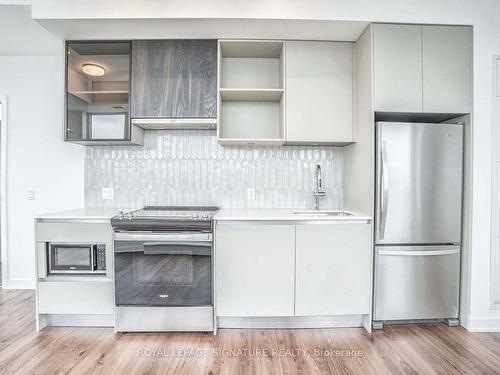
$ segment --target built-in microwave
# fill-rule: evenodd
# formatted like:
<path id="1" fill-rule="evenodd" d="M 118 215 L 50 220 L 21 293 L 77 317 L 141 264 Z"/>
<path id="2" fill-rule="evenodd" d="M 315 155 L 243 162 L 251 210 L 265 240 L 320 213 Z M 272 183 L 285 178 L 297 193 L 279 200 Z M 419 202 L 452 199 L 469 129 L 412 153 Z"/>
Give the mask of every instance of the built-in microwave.
<path id="1" fill-rule="evenodd" d="M 103 244 L 84 244 L 62 243 L 47 243 L 48 275 L 67 274 L 106 274 L 106 246 Z"/>

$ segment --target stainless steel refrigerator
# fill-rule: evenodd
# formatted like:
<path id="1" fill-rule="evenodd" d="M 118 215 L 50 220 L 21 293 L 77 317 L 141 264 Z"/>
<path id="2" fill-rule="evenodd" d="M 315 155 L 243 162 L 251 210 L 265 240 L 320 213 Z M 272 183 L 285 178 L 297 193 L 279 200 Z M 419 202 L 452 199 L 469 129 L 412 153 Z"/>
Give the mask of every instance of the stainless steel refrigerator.
<path id="1" fill-rule="evenodd" d="M 410 320 L 457 319 L 459 306 L 460 263 L 462 220 L 463 128 L 463 124 L 440 124 L 377 122 L 376 127 L 376 181 L 375 246 L 374 321 L 397 321 Z"/>

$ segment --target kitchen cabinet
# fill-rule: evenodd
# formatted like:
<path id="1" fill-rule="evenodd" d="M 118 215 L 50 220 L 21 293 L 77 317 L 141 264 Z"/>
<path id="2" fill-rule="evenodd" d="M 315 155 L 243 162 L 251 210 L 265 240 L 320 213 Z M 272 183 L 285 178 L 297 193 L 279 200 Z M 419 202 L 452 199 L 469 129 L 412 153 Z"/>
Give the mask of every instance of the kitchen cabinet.
<path id="1" fill-rule="evenodd" d="M 42 281 L 38 283 L 38 314 L 69 314 L 92 315 L 112 315 L 114 307 L 113 302 L 113 281 L 104 280 L 102 281 L 80 281 L 72 282 Z"/>
<path id="2" fill-rule="evenodd" d="M 372 258 L 371 225 L 362 223 L 311 225 L 296 225 L 296 276 L 295 315 L 300 316 L 311 316 L 369 314 L 371 301 Z"/>
<path id="3" fill-rule="evenodd" d="M 216 309 L 218 316 L 238 317 L 263 316 L 294 316 L 294 295 L 295 227 L 291 225 L 231 224 L 220 223 L 216 228 L 216 298 L 217 302 Z"/>
<path id="4" fill-rule="evenodd" d="M 59 213 L 54 216 L 47 217 L 43 215 L 35 219 L 35 270 L 36 300 L 36 325 L 37 331 L 47 326 L 57 325 L 74 326 L 113 326 L 114 308 L 113 234 L 108 215 L 100 213 L 92 214 L 79 213 L 75 214 Z M 50 274 L 50 244 L 71 245 L 99 244 L 105 246 L 106 273 L 56 274 Z M 69 253 L 61 253 L 62 257 L 57 258 L 59 263 L 74 262 L 76 257 L 63 255 Z M 87 255 L 79 259 L 84 261 L 88 259 Z"/>
<path id="5" fill-rule="evenodd" d="M 424 26 L 422 27 L 423 49 L 423 112 L 466 113 L 471 112 L 471 99 L 472 77 L 471 67 L 472 63 L 472 41 L 471 28 L 466 26 Z"/>
<path id="6" fill-rule="evenodd" d="M 471 28 L 466 26 L 403 25 L 396 24 L 374 24 L 373 54 L 374 84 L 374 101 L 375 111 L 382 112 L 437 113 L 449 113 L 462 114 L 471 112 L 472 64 L 472 43 Z"/>
<path id="7" fill-rule="evenodd" d="M 373 51 L 374 59 L 374 103 L 376 111 L 387 112 L 422 112 L 422 31 L 420 25 L 383 24 L 374 24 L 374 31 Z"/>
<path id="8" fill-rule="evenodd" d="M 113 145 L 120 144 L 143 145 L 143 130 L 129 123 L 129 84 L 130 42 L 67 42 L 66 77 L 66 95 L 65 106 L 66 110 L 64 136 L 65 141 L 87 145 Z"/>
<path id="9" fill-rule="evenodd" d="M 353 43 L 335 42 L 286 41 L 286 144 L 306 144 L 310 143 L 325 144 L 337 144 L 342 145 L 354 142 L 353 117 Z"/>
<path id="10" fill-rule="evenodd" d="M 130 111 L 132 119 L 165 118 L 216 118 L 217 98 L 217 40 L 153 40 L 151 41 L 132 41 L 131 88 Z"/>
<path id="11" fill-rule="evenodd" d="M 284 125 L 285 121 L 284 104 L 284 93 L 285 89 L 284 74 L 284 42 L 273 40 L 220 40 L 219 45 L 219 115 L 218 138 L 219 143 L 223 145 L 282 145 L 284 141 Z"/>

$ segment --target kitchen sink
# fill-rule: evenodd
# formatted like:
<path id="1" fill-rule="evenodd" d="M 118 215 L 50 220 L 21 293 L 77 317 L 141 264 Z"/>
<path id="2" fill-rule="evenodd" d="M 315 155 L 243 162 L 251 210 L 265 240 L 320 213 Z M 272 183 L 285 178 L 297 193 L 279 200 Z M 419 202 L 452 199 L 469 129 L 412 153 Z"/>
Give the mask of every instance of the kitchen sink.
<path id="1" fill-rule="evenodd" d="M 352 216 L 353 214 L 349 212 L 345 211 L 333 211 L 313 210 L 305 210 L 301 211 L 293 211 L 294 214 L 299 215 L 303 215 L 322 216 Z"/>

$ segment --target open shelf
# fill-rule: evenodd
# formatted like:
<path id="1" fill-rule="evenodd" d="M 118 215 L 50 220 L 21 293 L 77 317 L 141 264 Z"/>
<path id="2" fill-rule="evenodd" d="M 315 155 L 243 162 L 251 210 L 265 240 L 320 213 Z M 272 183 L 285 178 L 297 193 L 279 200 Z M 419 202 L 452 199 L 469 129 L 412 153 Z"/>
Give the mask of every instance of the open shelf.
<path id="1" fill-rule="evenodd" d="M 284 41 L 220 40 L 219 45 L 219 112 L 218 140 L 221 145 L 278 145 L 284 143 Z"/>
<path id="2" fill-rule="evenodd" d="M 221 88 L 220 93 L 222 101 L 280 101 L 283 94 L 284 89 L 243 89 Z"/>
<path id="3" fill-rule="evenodd" d="M 130 92 L 127 90 L 111 90 L 95 91 L 89 90 L 91 91 L 69 91 L 70 93 L 74 95 L 85 94 L 127 94 Z"/>
<path id="4" fill-rule="evenodd" d="M 275 40 L 220 40 L 220 51 L 223 57 L 247 58 L 280 58 L 283 46 L 283 41 Z"/>

